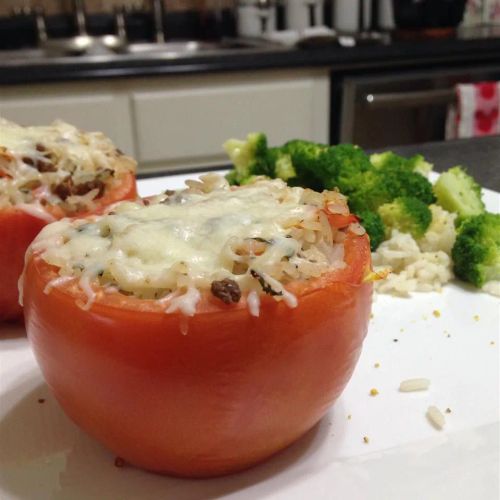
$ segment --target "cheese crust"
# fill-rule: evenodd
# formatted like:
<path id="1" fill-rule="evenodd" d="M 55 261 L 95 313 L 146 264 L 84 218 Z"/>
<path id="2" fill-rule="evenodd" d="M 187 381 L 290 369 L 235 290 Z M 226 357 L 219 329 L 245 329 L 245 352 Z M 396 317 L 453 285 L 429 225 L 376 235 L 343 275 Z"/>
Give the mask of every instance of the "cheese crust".
<path id="1" fill-rule="evenodd" d="M 94 201 L 102 197 L 106 190 L 119 183 L 126 172 L 135 171 L 136 161 L 122 154 L 104 134 L 97 132 L 84 132 L 62 121 L 57 121 L 49 126 L 38 126 L 24 127 L 0 118 L 0 210 L 13 206 L 41 217 L 48 212 L 45 208 L 57 206 L 61 208 L 65 214 L 71 215 L 83 211 L 92 210 Z"/>
<path id="2" fill-rule="evenodd" d="M 344 267 L 343 252 L 344 232 L 331 227 L 326 212 L 328 205 L 347 207 L 345 199 L 339 192 L 329 191 L 319 193 L 298 187 L 290 188 L 281 180 L 259 180 L 246 186 L 230 187 L 225 179 L 215 174 L 208 174 L 195 181 L 187 181 L 187 189 L 167 192 L 155 197 L 136 202 L 121 202 L 105 215 L 73 220 L 65 219 L 46 226 L 31 246 L 31 250 L 59 270 L 59 276 L 50 287 L 75 279 L 88 298 L 84 307 L 90 307 L 98 290 L 105 293 L 119 293 L 162 302 L 167 313 L 179 310 L 186 315 L 193 315 L 203 292 L 209 291 L 226 304 L 238 302 L 244 294 L 251 314 L 258 315 L 260 295 L 266 294 L 295 308 L 297 298 L 287 291 L 286 285 L 292 281 L 312 279 L 332 270 Z"/>

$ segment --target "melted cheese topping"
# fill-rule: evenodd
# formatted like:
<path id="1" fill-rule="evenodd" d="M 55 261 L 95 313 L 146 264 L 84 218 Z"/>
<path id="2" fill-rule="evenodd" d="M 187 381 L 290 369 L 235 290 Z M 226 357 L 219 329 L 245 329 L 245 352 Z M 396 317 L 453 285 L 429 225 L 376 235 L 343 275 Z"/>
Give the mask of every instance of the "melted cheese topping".
<path id="1" fill-rule="evenodd" d="M 84 184 L 94 182 L 103 183 L 107 186 L 117 181 L 122 172 L 135 169 L 135 162 L 118 151 L 110 140 L 101 133 L 95 132 L 86 133 L 62 121 L 57 121 L 49 126 L 24 127 L 0 118 L 0 208 L 16 205 L 23 210 L 28 203 L 38 207 L 43 211 L 43 205 L 61 205 L 66 212 L 71 213 L 83 208 L 92 209 L 92 200 L 101 194 L 98 189 L 92 190 L 90 185 L 82 190 Z M 72 186 L 80 186 L 80 190 L 64 192 L 57 187 L 71 179 Z"/>
<path id="2" fill-rule="evenodd" d="M 248 297 L 247 301 L 252 315 L 259 315 L 259 294 L 266 293 L 292 307 L 297 306 L 297 300 L 285 287 L 289 281 L 314 277 L 334 268 L 343 266 L 343 233 L 336 234 L 327 221 L 324 210 L 330 200 L 345 203 L 345 199 L 337 192 L 318 193 L 300 188 L 289 188 L 281 180 L 261 181 L 240 188 L 231 188 L 221 177 L 210 174 L 197 181 L 190 181 L 188 189 L 162 195 L 144 202 L 123 202 L 113 207 L 113 211 L 107 215 L 77 220 L 65 219 L 46 226 L 31 247 L 48 263 L 58 267 L 60 276 L 78 277 L 80 286 L 88 298 L 85 307 L 89 307 L 94 299 L 92 283 L 97 283 L 112 293 L 121 293 L 161 301 L 167 313 L 179 310 L 186 315 L 193 315 L 201 297 L 200 290 L 209 290 L 215 281 L 223 288 L 228 279 Z"/>

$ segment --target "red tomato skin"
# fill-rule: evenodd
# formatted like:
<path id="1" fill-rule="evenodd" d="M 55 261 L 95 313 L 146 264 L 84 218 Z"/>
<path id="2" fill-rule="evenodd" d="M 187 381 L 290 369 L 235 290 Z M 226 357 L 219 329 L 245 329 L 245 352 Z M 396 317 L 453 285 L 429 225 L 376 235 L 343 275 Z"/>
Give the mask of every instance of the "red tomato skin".
<path id="1" fill-rule="evenodd" d="M 366 333 L 371 305 L 372 284 L 322 280 L 317 289 L 308 287 L 295 310 L 271 299 L 262 301 L 260 318 L 252 317 L 244 304 L 212 307 L 188 319 L 178 314 L 166 314 L 160 310 L 133 310 L 97 300 L 88 312 L 76 306 L 74 295 L 63 288 L 52 290 L 47 296 L 43 291 L 48 280 L 55 276 L 54 270 L 35 255 L 28 263 L 25 273 L 24 303 L 28 336 L 45 379 L 66 413 L 80 426 L 128 463 L 153 471 L 191 477 L 205 477 L 226 474 L 250 467 L 286 447 L 314 426 L 338 397 L 352 375 Z M 369 266 L 369 248 L 360 264 Z M 184 323 L 189 328 L 186 334 L 181 333 Z"/>
<path id="2" fill-rule="evenodd" d="M 14 207 L 10 207 L 0 211 L 0 321 L 19 320 L 22 316 L 22 308 L 19 303 L 18 281 L 24 266 L 24 259 L 27 248 L 40 231 L 48 222 Z M 105 194 L 99 201 L 95 213 L 100 213 L 108 205 L 122 199 L 135 199 L 137 195 L 135 179 L 132 174 L 127 174 L 121 185 Z M 61 210 L 51 210 L 54 218 L 58 219 L 64 216 Z M 80 217 L 87 214 L 79 214 Z"/>
<path id="3" fill-rule="evenodd" d="M 45 221 L 13 208 L 0 211 L 0 233 L 1 237 L 0 252 L 0 321 L 17 319 L 22 313 L 22 309 L 18 301 L 18 281 L 24 265 L 24 255 L 28 246 L 42 228 L 46 225 Z"/>

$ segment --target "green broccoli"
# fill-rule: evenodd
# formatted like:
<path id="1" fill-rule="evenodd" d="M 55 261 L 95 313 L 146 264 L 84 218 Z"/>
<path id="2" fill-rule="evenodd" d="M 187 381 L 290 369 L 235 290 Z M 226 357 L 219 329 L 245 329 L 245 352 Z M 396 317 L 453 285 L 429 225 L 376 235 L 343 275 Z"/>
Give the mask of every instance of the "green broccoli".
<path id="1" fill-rule="evenodd" d="M 238 184 L 245 183 L 250 177 L 258 175 L 269 175 L 273 174 L 273 170 L 269 163 L 267 142 L 267 138 L 264 133 L 249 133 L 246 140 L 230 139 L 223 144 L 223 147 L 235 167 L 226 177 L 231 184 Z"/>
<path id="2" fill-rule="evenodd" d="M 424 176 L 427 176 L 433 169 L 433 164 L 425 160 L 424 156 L 417 154 L 407 160 L 407 165 L 410 167 L 412 171 L 419 173 Z"/>
<path id="3" fill-rule="evenodd" d="M 289 156 L 292 164 L 296 173 L 296 177 L 292 179 L 291 184 L 318 190 L 320 191 L 325 188 L 325 181 L 335 176 L 334 167 L 328 158 L 328 151 L 329 147 L 325 145 L 304 140 L 293 140 L 286 143 L 279 149 L 280 153 Z"/>
<path id="4" fill-rule="evenodd" d="M 402 197 L 411 197 L 416 198 L 428 205 L 434 202 L 435 198 L 432 189 L 432 184 L 425 177 L 418 173 L 407 169 L 403 169 L 393 164 L 388 164 L 379 168 L 370 170 L 365 172 L 358 177 L 355 184 L 350 188 L 344 190 L 344 194 L 348 196 L 350 208 L 356 213 L 368 210 L 375 211 L 383 204 L 392 202 L 395 198 Z"/>
<path id="5" fill-rule="evenodd" d="M 500 280 L 500 214 L 484 213 L 464 219 L 458 230 L 457 238 L 452 249 L 452 256 L 454 264 L 454 271 L 457 277 L 478 287 L 482 287 L 487 281 Z"/>
<path id="6" fill-rule="evenodd" d="M 402 157 L 396 154 L 391 151 L 386 151 L 384 152 L 371 154 L 369 158 L 370 162 L 373 167 L 378 168 L 384 167 L 388 165 L 395 165 L 398 167 L 405 167 L 405 158 Z"/>
<path id="7" fill-rule="evenodd" d="M 336 177 L 324 185 L 328 190 L 336 186 L 343 192 L 352 191 L 358 184 L 363 174 L 372 168 L 369 157 L 362 149 L 355 145 L 349 144 L 340 144 L 330 148 L 329 153 L 329 159 L 335 166 L 336 173 Z"/>
<path id="8" fill-rule="evenodd" d="M 375 251 L 385 238 L 385 227 L 381 217 L 377 212 L 366 211 L 361 213 L 357 214 L 363 227 L 364 227 L 370 238 L 370 245 L 371 251 Z"/>
<path id="9" fill-rule="evenodd" d="M 390 151 L 387 151 L 382 153 L 373 153 L 370 157 L 370 161 L 373 167 L 377 168 L 384 168 L 388 166 L 405 169 L 419 173 L 422 175 L 427 176 L 434 166 L 425 160 L 425 158 L 421 155 L 416 155 L 409 158 L 405 158 Z"/>
<path id="10" fill-rule="evenodd" d="M 376 212 L 379 207 L 401 197 L 413 197 L 428 205 L 435 201 L 431 183 L 417 171 L 427 170 L 432 167 L 419 155 L 407 159 L 390 152 L 376 154 L 369 156 L 358 146 L 347 144 L 332 146 L 299 139 L 290 141 L 279 147 L 268 148 L 266 137 L 263 133 L 253 133 L 248 135 L 246 141 L 232 139 L 226 142 L 224 146 L 234 165 L 234 169 L 226 176 L 230 183 L 241 184 L 248 182 L 258 175 L 281 178 L 290 185 L 310 188 L 318 191 L 337 188 L 348 197 L 351 211 L 363 215 L 371 233 L 372 245 L 376 247 L 382 239 L 383 224 Z"/>
<path id="11" fill-rule="evenodd" d="M 389 232 L 392 229 L 397 229 L 402 232 L 409 233 L 416 239 L 420 238 L 424 235 L 432 220 L 432 214 L 428 206 L 423 202 L 416 198 L 410 197 L 398 197 L 393 202 L 381 205 L 378 209 L 378 213 Z"/>
<path id="12" fill-rule="evenodd" d="M 296 179 L 293 180 L 292 184 L 320 190 L 338 188 L 343 191 L 354 182 L 354 178 L 359 174 L 366 171 L 371 167 L 368 156 L 359 147 L 348 144 L 344 144 L 336 146 L 330 146 L 303 140 L 293 140 L 284 144 L 279 150 L 290 157 L 293 166 L 296 173 Z M 276 171 L 277 175 L 282 178 Z"/>
<path id="13" fill-rule="evenodd" d="M 484 213 L 485 209 L 481 196 L 481 188 L 477 182 L 460 166 L 456 166 L 441 174 L 434 186 L 434 191 L 439 205 L 448 211 L 457 213 L 461 217 L 467 217 Z"/>
<path id="14" fill-rule="evenodd" d="M 272 163 L 273 163 L 274 167 L 274 176 L 281 179 L 285 181 L 289 181 L 291 179 L 296 177 L 297 175 L 296 171 L 293 165 L 292 160 L 289 154 L 282 153 L 277 155 Z"/>

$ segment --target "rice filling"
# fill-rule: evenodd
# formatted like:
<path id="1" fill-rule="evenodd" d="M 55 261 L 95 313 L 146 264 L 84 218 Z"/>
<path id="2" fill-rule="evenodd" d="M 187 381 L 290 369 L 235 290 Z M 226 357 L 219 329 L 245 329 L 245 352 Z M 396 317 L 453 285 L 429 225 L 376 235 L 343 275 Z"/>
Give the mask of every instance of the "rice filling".
<path id="1" fill-rule="evenodd" d="M 259 315 L 261 294 L 296 308 L 297 298 L 285 288 L 292 281 L 315 278 L 328 271 L 344 267 L 344 230 L 339 230 L 326 223 L 329 203 L 346 205 L 346 200 L 340 193 L 333 191 L 318 193 L 298 187 L 290 188 L 281 180 L 259 180 L 246 186 L 232 189 L 220 175 L 207 174 L 198 181 L 190 181 L 186 189 L 167 193 L 138 202 L 123 202 L 115 205 L 109 213 L 102 216 L 76 220 L 63 219 L 44 228 L 33 244 L 32 251 L 39 253 L 46 262 L 59 268 L 59 277 L 75 277 L 88 299 L 83 307 L 89 308 L 95 299 L 93 294 L 97 284 L 109 293 L 122 293 L 140 298 L 161 301 L 167 312 L 180 311 L 189 317 L 194 314 L 203 290 L 225 304 L 236 304 L 244 295 L 251 314 Z"/>

